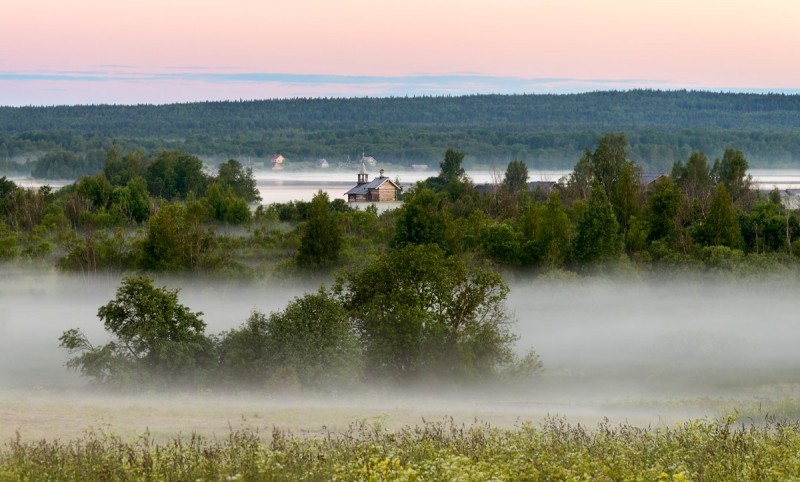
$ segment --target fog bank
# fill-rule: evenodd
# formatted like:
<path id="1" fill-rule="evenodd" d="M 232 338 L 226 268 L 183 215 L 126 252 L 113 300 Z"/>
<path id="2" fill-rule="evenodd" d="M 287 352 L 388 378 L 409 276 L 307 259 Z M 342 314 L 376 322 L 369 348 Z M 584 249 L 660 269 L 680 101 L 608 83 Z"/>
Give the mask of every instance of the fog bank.
<path id="1" fill-rule="evenodd" d="M 800 384 L 800 343 L 798 283 L 681 281 L 628 283 L 603 280 L 581 280 L 569 282 L 512 282 L 507 305 L 517 320 L 512 330 L 520 336 L 517 346 L 521 353 L 532 347 L 540 354 L 546 371 L 540 378 L 517 387 L 527 400 L 624 399 L 642 397 L 770 394 Z M 82 388 L 87 382 L 63 366 L 68 354 L 58 347 L 58 337 L 67 328 L 80 327 L 96 346 L 108 339 L 96 315 L 98 307 L 112 299 L 120 280 L 100 277 L 90 279 L 47 271 L 5 267 L 0 269 L 0 389 L 56 388 Z M 254 309 L 267 313 L 282 310 L 292 298 L 317 289 L 316 285 L 262 282 L 247 285 L 221 282 L 167 282 L 156 280 L 156 284 L 182 288 L 178 299 L 193 311 L 203 311 L 208 333 L 212 334 L 240 326 Z"/>

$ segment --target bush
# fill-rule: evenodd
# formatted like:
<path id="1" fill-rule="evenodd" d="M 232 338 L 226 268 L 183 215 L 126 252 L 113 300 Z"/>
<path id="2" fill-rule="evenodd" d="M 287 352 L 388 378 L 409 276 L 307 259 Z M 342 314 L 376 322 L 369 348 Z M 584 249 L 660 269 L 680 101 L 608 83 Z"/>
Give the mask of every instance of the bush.
<path id="1" fill-rule="evenodd" d="M 319 389 L 327 391 L 351 387 L 360 381 L 363 363 L 361 351 L 358 341 L 350 326 L 347 314 L 343 307 L 321 288 L 317 293 L 309 294 L 293 300 L 284 311 L 267 316 L 255 311 L 242 327 L 223 334 L 219 342 L 220 364 L 227 380 L 240 384 L 249 384 L 255 387 L 292 385 L 297 384 L 306 389 Z"/>
<path id="2" fill-rule="evenodd" d="M 98 309 L 97 315 L 104 323 L 104 327 L 113 337 L 112 341 L 102 346 L 94 347 L 79 329 L 66 330 L 60 338 L 60 346 L 66 349 L 72 357 L 68 360 L 67 365 L 100 384 L 121 385 L 131 382 L 140 384 L 161 386 L 190 385 L 205 376 L 212 367 L 214 348 L 212 340 L 204 334 L 205 324 L 201 319 L 202 312 L 194 313 L 177 301 L 178 290 L 154 287 L 151 279 L 144 277 L 124 278 L 114 299 Z"/>

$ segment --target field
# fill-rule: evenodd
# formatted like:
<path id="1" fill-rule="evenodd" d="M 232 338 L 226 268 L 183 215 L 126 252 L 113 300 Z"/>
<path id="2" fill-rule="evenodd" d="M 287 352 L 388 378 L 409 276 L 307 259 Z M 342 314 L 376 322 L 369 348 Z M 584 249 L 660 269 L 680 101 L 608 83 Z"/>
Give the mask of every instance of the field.
<path id="1" fill-rule="evenodd" d="M 65 354 L 57 349 L 57 335 L 69 326 L 82 326 L 93 340 L 103 337 L 94 312 L 113 295 L 115 284 L 34 271 L 7 272 L 0 284 L 0 348 L 0 480 L 444 480 L 790 480 L 800 478 L 799 450 L 800 386 L 794 324 L 798 306 L 795 281 L 780 279 L 714 281 L 680 279 L 631 283 L 595 280 L 531 282 L 514 280 L 508 303 L 516 318 L 519 350 L 537 349 L 545 364 L 545 372 L 536 380 L 503 392 L 489 385 L 461 391 L 432 387 L 393 392 L 373 386 L 354 393 L 277 395 L 257 388 L 249 392 L 115 393 L 94 390 L 63 366 Z M 184 283 L 180 299 L 194 309 L 203 311 L 212 333 L 241 324 L 251 309 L 278 310 L 293 296 L 314 287 L 288 285 L 223 287 Z"/>
<path id="2" fill-rule="evenodd" d="M 5 442 L 0 448 L 0 480 L 517 480 L 794 480 L 800 477 L 800 424 L 766 419 L 758 423 L 738 421 L 733 417 L 677 421 L 659 417 L 657 424 L 645 423 L 647 413 L 664 413 L 665 405 L 643 405 L 632 423 L 615 422 L 597 416 L 603 410 L 616 411 L 611 407 L 534 407 L 493 405 L 455 401 L 438 406 L 425 399 L 337 400 L 230 398 L 210 395 L 99 397 L 80 395 L 16 393 L 0 400 L 0 419 Z M 730 403 L 720 400 L 696 400 L 677 404 L 703 411 Z M 544 415 L 545 409 L 573 410 L 569 416 Z M 16 433 L 8 436 L 16 423 Z"/>
<path id="3" fill-rule="evenodd" d="M 574 401 L 543 403 L 484 392 L 441 395 L 362 394 L 356 397 L 278 397 L 261 394 L 184 393 L 167 396 L 156 394 L 105 394 L 80 391 L 15 390 L 0 395 L 0 480 L 479 480 L 791 480 L 800 476 L 800 426 L 796 421 L 800 406 L 794 399 L 700 397 L 689 399 L 621 400 L 593 403 Z"/>

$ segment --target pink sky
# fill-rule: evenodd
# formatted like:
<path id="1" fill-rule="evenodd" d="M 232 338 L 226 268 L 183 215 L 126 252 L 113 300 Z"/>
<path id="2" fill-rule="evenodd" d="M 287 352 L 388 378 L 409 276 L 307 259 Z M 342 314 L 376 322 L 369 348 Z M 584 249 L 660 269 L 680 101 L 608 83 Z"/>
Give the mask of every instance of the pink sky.
<path id="1" fill-rule="evenodd" d="M 419 93 L 520 92 L 557 92 L 639 87 L 727 90 L 767 90 L 800 92 L 800 2 L 793 0 L 639 0 L 407 0 L 403 1 L 361 0 L 320 1 L 314 0 L 140 0 L 127 2 L 103 0 L 4 0 L 0 25 L 0 105 L 109 102 L 120 103 L 282 97 L 304 95 L 411 95 Z M 431 76 L 423 80 L 405 81 L 408 76 Z M 291 78 L 271 78 L 268 74 L 291 74 Z M 230 74 L 262 74 L 253 79 Z M 227 74 L 221 77 L 203 77 L 196 74 Z M 347 78 L 303 78 L 309 75 Z"/>

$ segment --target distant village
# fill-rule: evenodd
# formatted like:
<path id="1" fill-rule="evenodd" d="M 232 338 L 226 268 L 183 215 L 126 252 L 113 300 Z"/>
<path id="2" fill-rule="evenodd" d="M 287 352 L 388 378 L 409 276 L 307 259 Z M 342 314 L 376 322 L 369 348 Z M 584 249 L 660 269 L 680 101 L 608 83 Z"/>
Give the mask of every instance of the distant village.
<path id="1" fill-rule="evenodd" d="M 367 169 L 377 167 L 378 161 L 374 158 L 363 153 L 357 164 L 355 175 L 356 184 L 345 193 L 348 202 L 390 202 L 397 201 L 402 188 L 387 176 L 384 169 L 380 169 L 378 177 L 371 180 Z M 527 183 L 528 192 L 544 195 L 548 195 L 555 190 L 559 190 L 564 187 L 562 179 L 558 181 L 532 181 Z M 640 179 L 641 185 L 646 188 L 651 187 L 660 178 L 667 175 L 660 172 L 660 174 L 641 174 Z M 490 195 L 498 189 L 498 183 L 477 183 L 474 188 L 479 192 Z M 271 169 L 275 171 L 283 170 L 286 159 L 282 154 L 276 153 L 271 158 Z M 323 158 L 319 158 L 315 163 L 318 168 L 325 169 L 330 168 L 332 164 Z M 422 164 L 413 164 L 410 168 L 414 171 L 428 171 L 428 165 Z M 335 167 L 341 169 L 352 168 L 353 164 L 346 162 L 339 162 Z"/>
<path id="2" fill-rule="evenodd" d="M 280 153 L 275 153 L 270 159 L 269 164 L 272 170 L 278 171 L 283 170 L 287 159 Z M 359 161 L 355 163 L 356 166 L 375 167 L 378 163 L 375 157 L 367 156 L 363 152 Z M 323 169 L 327 169 L 331 167 L 331 163 L 326 158 L 320 158 L 315 161 L 315 165 L 319 168 Z M 352 167 L 354 163 L 348 162 L 340 162 L 336 163 L 335 167 L 340 169 Z M 418 170 L 423 171 L 428 169 L 428 165 L 415 164 L 411 166 L 411 170 Z"/>

